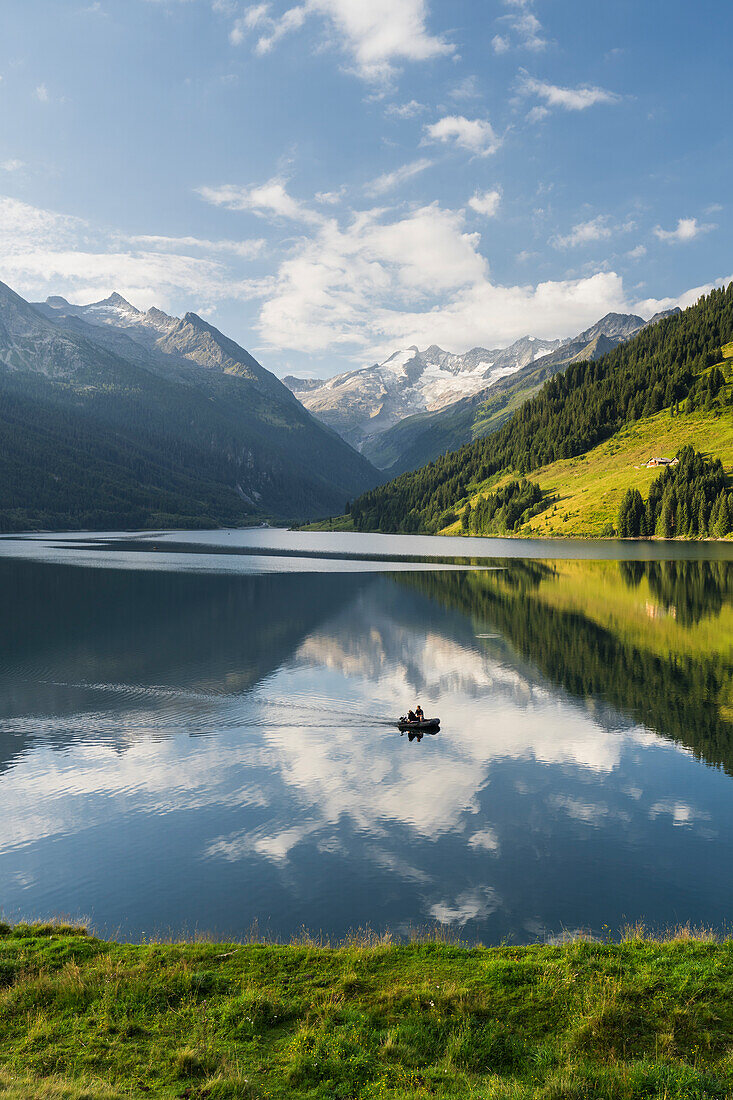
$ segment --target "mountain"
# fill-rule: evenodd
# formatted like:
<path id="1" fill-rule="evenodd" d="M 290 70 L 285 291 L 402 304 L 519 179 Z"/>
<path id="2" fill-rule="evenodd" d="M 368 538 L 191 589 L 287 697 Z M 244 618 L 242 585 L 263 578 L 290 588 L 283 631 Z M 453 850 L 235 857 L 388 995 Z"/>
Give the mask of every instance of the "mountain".
<path id="1" fill-rule="evenodd" d="M 376 471 L 338 436 L 312 417 L 281 382 L 242 348 L 192 312 L 180 320 L 153 309 L 143 314 L 117 294 L 90 306 L 76 307 L 57 297 L 35 308 L 0 282 L 0 526 L 13 530 L 29 527 L 96 527 L 241 524 L 266 518 L 287 519 L 336 511 L 351 495 L 377 482 Z"/>
<path id="2" fill-rule="evenodd" d="M 465 397 L 485 389 L 497 380 L 513 373 L 558 348 L 561 341 L 543 341 L 530 337 L 524 337 L 505 349 L 474 348 L 463 355 L 452 354 L 434 345 L 421 352 L 415 345 L 396 352 L 383 362 L 339 375 L 324 381 L 288 377 L 283 380 L 307 408 L 356 447 L 365 451 L 377 436 L 412 414 L 440 410 Z"/>
<path id="3" fill-rule="evenodd" d="M 621 493 L 649 485 L 658 472 L 646 468 L 651 458 L 672 455 L 683 445 L 724 459 L 729 470 L 733 462 L 733 282 L 725 289 L 715 290 L 688 309 L 646 325 L 633 337 L 594 361 L 577 360 L 555 375 L 497 430 L 363 495 L 351 505 L 351 518 L 357 530 L 496 533 L 524 530 L 571 533 L 570 523 L 579 510 L 587 525 L 574 533 L 601 535 L 609 520 L 609 499 L 617 509 Z M 708 506 L 703 496 L 697 498 L 692 484 L 695 522 Z"/>
<path id="4" fill-rule="evenodd" d="M 477 391 L 435 412 L 427 411 L 404 419 L 365 444 L 362 451 L 375 466 L 385 471 L 386 477 L 394 477 L 408 470 L 416 469 L 450 450 L 495 431 L 549 378 L 575 361 L 596 359 L 643 329 L 647 323 L 638 315 L 610 313 L 579 334 L 560 343 L 549 353 L 537 357 L 518 369 L 501 377 L 489 380 Z"/>

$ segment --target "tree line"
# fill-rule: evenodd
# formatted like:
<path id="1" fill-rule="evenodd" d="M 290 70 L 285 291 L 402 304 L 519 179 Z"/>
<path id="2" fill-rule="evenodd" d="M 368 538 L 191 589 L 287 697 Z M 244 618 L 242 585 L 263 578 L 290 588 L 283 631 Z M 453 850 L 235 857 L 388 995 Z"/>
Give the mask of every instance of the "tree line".
<path id="1" fill-rule="evenodd" d="M 725 537 L 732 531 L 733 493 L 730 488 L 720 459 L 709 460 L 688 445 L 678 455 L 678 465 L 667 467 L 652 483 L 645 503 L 638 489 L 628 489 L 622 500 L 618 515 L 618 533 L 620 537 L 648 537 L 659 536 L 665 538 L 683 537 L 688 538 Z"/>
<path id="2" fill-rule="evenodd" d="M 513 480 L 493 493 L 480 496 L 474 507 L 469 501 L 461 516 L 461 528 L 464 534 L 501 534 L 512 533 L 547 505 L 543 501 L 543 491 L 537 483 L 523 478 L 521 481 Z"/>

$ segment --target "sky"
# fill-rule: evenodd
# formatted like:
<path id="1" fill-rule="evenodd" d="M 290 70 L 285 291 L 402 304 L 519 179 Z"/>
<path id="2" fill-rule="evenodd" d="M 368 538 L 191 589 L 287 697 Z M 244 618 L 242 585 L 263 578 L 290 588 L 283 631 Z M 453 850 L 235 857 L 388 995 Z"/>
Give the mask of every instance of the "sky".
<path id="1" fill-rule="evenodd" d="M 733 6 L 718 0 L 592 3 L 580 0 L 2 0 L 0 12 L 0 278 L 31 301 L 58 293 L 77 303 L 99 300 L 116 290 L 139 308 L 198 313 L 242 344 L 274 373 L 325 377 L 382 359 L 401 347 L 437 345 L 454 352 L 503 346 L 526 334 L 548 339 L 573 335 L 611 310 L 651 315 L 659 309 L 687 304 L 733 275 L 731 196 L 730 52 Z"/>

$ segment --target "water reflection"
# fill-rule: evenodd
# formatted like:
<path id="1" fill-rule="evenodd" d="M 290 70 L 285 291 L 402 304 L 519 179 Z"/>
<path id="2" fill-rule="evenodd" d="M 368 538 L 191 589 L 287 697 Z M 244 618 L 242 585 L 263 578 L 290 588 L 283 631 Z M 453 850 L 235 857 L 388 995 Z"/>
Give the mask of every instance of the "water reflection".
<path id="1" fill-rule="evenodd" d="M 293 573 L 242 576 L 196 572 L 88 569 L 0 558 L 3 629 L 0 635 L 0 884 L 6 913 L 89 913 L 100 928 L 131 933 L 199 928 L 241 934 L 254 920 L 283 936 L 304 925 L 335 933 L 366 923 L 398 930 L 436 920 L 461 928 L 468 937 L 529 939 L 566 927 L 600 927 L 639 917 L 664 924 L 686 919 L 723 923 L 733 902 L 733 887 L 720 872 L 733 853 L 733 817 L 728 786 L 733 762 L 733 613 L 731 565 L 724 562 L 511 562 L 497 572 Z M 410 741 L 393 723 L 416 700 L 441 718 L 441 734 Z"/>

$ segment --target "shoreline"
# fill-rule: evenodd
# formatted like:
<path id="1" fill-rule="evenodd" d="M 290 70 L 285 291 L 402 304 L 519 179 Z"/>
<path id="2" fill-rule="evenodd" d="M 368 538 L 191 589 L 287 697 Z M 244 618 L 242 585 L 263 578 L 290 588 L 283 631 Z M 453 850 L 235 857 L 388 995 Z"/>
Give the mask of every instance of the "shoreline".
<path id="1" fill-rule="evenodd" d="M 330 948 L 308 938 L 291 944 L 213 942 L 125 943 L 96 939 L 71 925 L 0 925 L 0 1096 L 9 1100 L 119 1100 L 123 1097 L 198 1098 L 205 1100 L 355 1097 L 403 1100 L 468 1100 L 479 1095 L 503 1100 L 665 1097 L 669 1100 L 722 1100 L 733 1091 L 733 940 L 686 928 L 656 939 L 633 927 L 618 943 L 575 938 L 558 945 L 471 947 L 430 940 L 399 944 L 364 935 Z"/>

